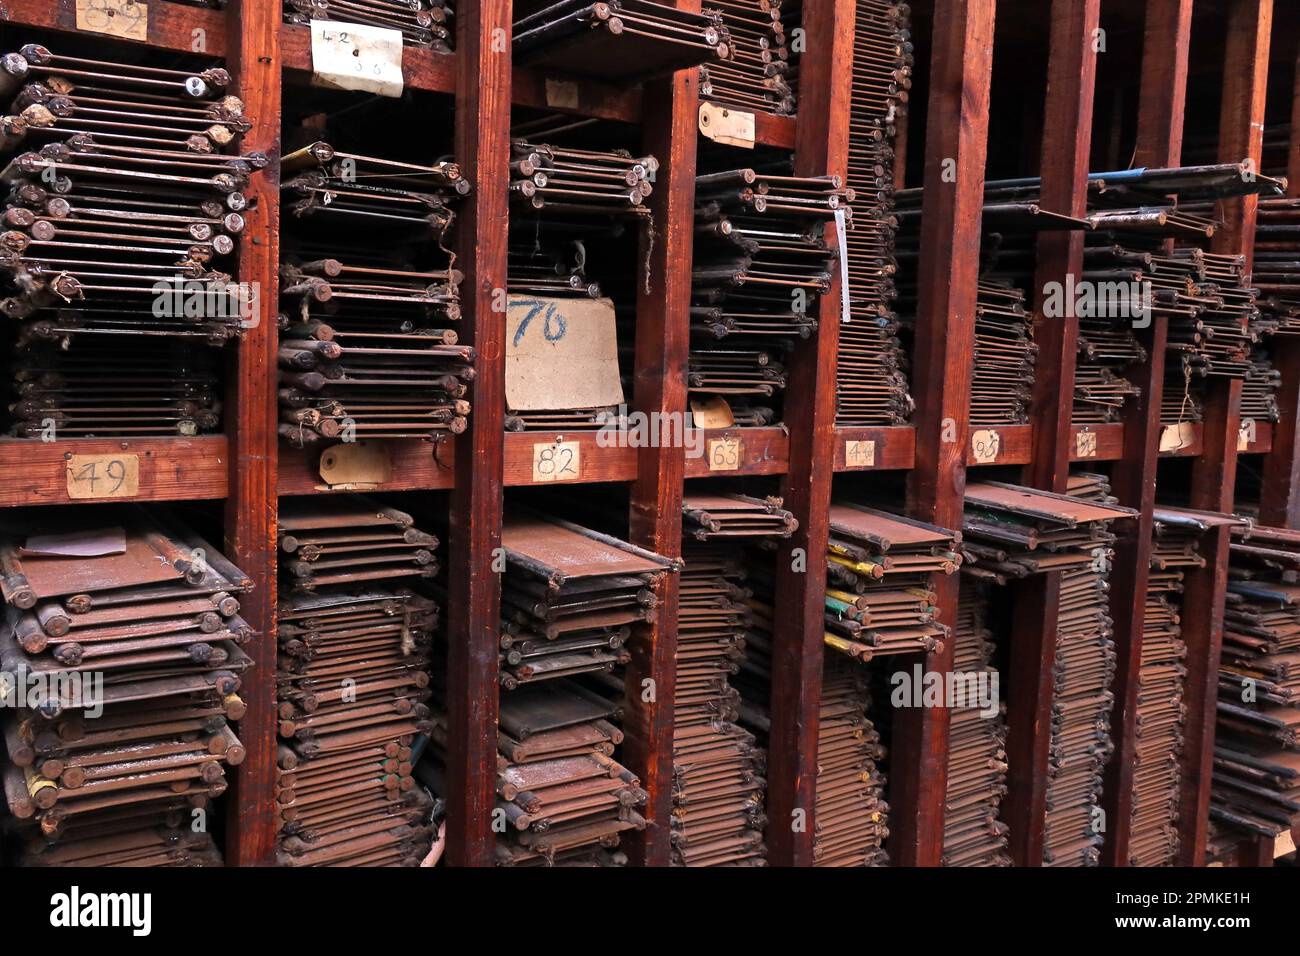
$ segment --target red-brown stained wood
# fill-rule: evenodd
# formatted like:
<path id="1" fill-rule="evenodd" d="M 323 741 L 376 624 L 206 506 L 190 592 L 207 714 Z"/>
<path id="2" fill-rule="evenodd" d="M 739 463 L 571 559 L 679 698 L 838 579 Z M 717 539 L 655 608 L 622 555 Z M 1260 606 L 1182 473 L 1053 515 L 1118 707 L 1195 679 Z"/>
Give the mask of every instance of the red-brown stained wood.
<path id="1" fill-rule="evenodd" d="M 1180 840 L 1179 862 L 1185 865 L 1204 865 L 1216 719 L 1217 686 L 1229 555 L 1229 529 L 1220 527 L 1202 538 L 1201 553 L 1208 559 L 1204 568 L 1190 569 L 1185 581 L 1182 636 L 1188 651 L 1184 698 L 1187 710 L 1178 825 Z M 1227 5 L 1223 89 L 1219 128 L 1219 162 L 1240 162 L 1250 158 L 1260 168 L 1268 60 L 1273 9 L 1272 0 L 1232 0 Z M 1191 508 L 1228 513 L 1233 511 L 1242 382 L 1211 379 L 1203 409 L 1203 455 L 1193 463 Z M 1220 211 L 1225 223 L 1212 239 L 1212 252 L 1243 255 L 1252 262 L 1257 197 L 1224 201 Z"/>
<path id="2" fill-rule="evenodd" d="M 226 10 L 227 65 L 233 77 L 232 91 L 244 101 L 244 114 L 253 124 L 241 143 L 244 150 L 265 152 L 269 165 L 250 180 L 245 238 L 240 248 L 238 279 L 257 288 L 259 311 L 257 325 L 244 331 L 228 386 L 231 396 L 226 417 L 229 475 L 225 519 L 225 555 L 254 581 L 254 589 L 241 599 L 241 614 L 258 634 L 244 649 L 255 663 L 244 675 L 240 694 L 248 708 L 236 731 L 248 754 L 237 770 L 227 802 L 226 861 L 235 865 L 263 865 L 274 860 L 275 828 L 270 808 L 274 799 L 276 734 L 276 558 L 278 415 L 275 387 L 278 339 L 276 320 L 279 251 L 280 63 L 278 42 L 281 13 L 279 5 L 259 0 L 231 0 Z"/>
<path id="3" fill-rule="evenodd" d="M 150 3 L 147 27 L 147 45 L 162 49 L 185 53 L 200 53 L 218 59 L 227 55 L 227 20 L 222 11 L 169 3 Z M 76 23 L 77 0 L 0 0 L 0 21 L 62 32 L 74 32 L 92 36 L 101 35 L 78 30 Z M 139 45 L 139 41 L 116 37 L 103 37 L 105 43 L 123 43 Z M 195 30 L 203 30 L 204 50 L 195 49 Z"/>
<path id="4" fill-rule="evenodd" d="M 1122 423 L 1071 425 L 1068 443 L 1071 460 L 1075 462 L 1097 462 L 1118 460 L 1123 456 L 1124 442 L 1124 427 Z M 998 436 L 997 455 L 990 461 L 979 461 L 969 439 L 965 442 L 964 451 L 967 467 L 984 466 L 1027 465 L 1032 461 L 1033 445 L 1033 425 L 1004 425 L 990 427 Z M 1083 450 L 1087 447 L 1079 441 L 1079 435 L 1085 431 L 1095 435 L 1095 451 L 1089 455 Z M 970 429 L 971 433 L 989 429 Z"/>
<path id="5" fill-rule="evenodd" d="M 1004 817 L 1010 825 L 1010 850 L 1017 865 L 1039 866 L 1042 861 L 1053 683 L 1051 678 L 1057 631 L 1060 573 L 1039 575 L 1017 586 L 1011 650 L 1010 701 L 1008 716 L 1008 788 Z M 1095 36 L 1099 25 L 1100 0 L 1053 0 L 1041 160 L 1041 206 L 1081 218 L 1085 211 L 1096 66 Z M 1034 426 L 1033 455 L 1022 476 L 1026 484 L 1049 491 L 1065 492 L 1073 444 L 1071 426 L 1078 319 L 1065 316 L 1039 319 L 1035 337 L 1040 348 L 1031 414 Z M 1046 232 L 1039 237 L 1034 297 L 1040 317 L 1047 283 L 1066 283 L 1068 276 L 1082 276 L 1083 235 L 1077 232 Z"/>
<path id="6" fill-rule="evenodd" d="M 960 530 L 963 508 L 969 400 L 973 368 L 975 320 L 988 123 L 989 95 L 996 0 L 938 0 L 935 7 L 929 109 L 924 147 L 926 159 L 917 284 L 918 292 L 913 380 L 917 404 L 915 414 L 915 467 L 908 476 L 907 510 L 912 517 L 947 528 Z M 949 712 L 946 707 L 914 707 L 895 710 L 891 745 L 890 804 L 890 858 L 898 865 L 939 865 L 943 846 Z M 940 620 L 950 625 L 958 618 L 958 575 L 935 575 L 934 587 Z M 944 641 L 941 650 L 927 655 L 926 671 L 948 674 L 953 668 L 953 641 Z M 955 178 L 946 173 L 955 161 Z"/>
<path id="7" fill-rule="evenodd" d="M 402 53 L 402 70 L 404 87 L 429 92 L 454 93 L 456 86 L 456 54 L 408 46 L 404 46 Z M 284 23 L 281 27 L 281 52 L 286 73 L 306 79 L 310 78 L 312 70 L 311 31 L 307 25 Z"/>
<path id="8" fill-rule="evenodd" d="M 642 235 L 641 262 L 649 252 L 649 286 L 638 282 L 633 404 L 637 413 L 683 416 L 687 408 L 686 372 L 688 355 L 698 111 L 698 69 L 688 69 L 646 86 L 641 150 L 661 160 L 651 200 L 653 237 Z M 656 622 L 642 626 L 627 646 L 632 657 L 625 671 L 624 741 L 620 758 L 640 779 L 649 796 L 644 815 L 650 825 L 623 841 L 634 864 L 665 867 L 670 863 L 673 774 L 673 735 L 679 584 L 677 575 L 666 575 L 656 588 L 661 605 Z M 629 494 L 629 541 L 672 559 L 682 556 L 682 501 L 687 452 L 681 443 L 667 440 L 674 433 L 666 427 L 657 446 L 637 449 L 637 472 Z M 676 7 L 699 11 L 699 0 L 681 0 Z"/>
<path id="9" fill-rule="evenodd" d="M 852 426 L 834 428 L 835 471 L 888 470 L 910 470 L 915 464 L 915 432 L 911 426 Z M 872 451 L 873 463 L 869 466 L 862 464 L 849 465 L 846 460 L 848 442 L 874 442 Z M 859 449 L 859 459 L 865 453 Z"/>
<path id="10" fill-rule="evenodd" d="M 1101 857 L 1105 865 L 1128 865 L 1132 823 L 1138 691 L 1152 535 L 1160 420 L 1168 330 L 1168 316 L 1154 314 L 1148 328 L 1135 330 L 1149 357 L 1147 364 L 1128 370 L 1128 377 L 1142 391 L 1123 408 L 1124 454 L 1111 470 L 1111 489 L 1121 505 L 1138 509 L 1138 520 L 1119 525 L 1110 581 L 1110 609 L 1117 660 L 1110 733 L 1116 751 L 1106 765 L 1102 793 L 1107 829 Z M 1142 61 L 1135 165 L 1164 168 L 1180 166 L 1193 0 L 1148 0 Z"/>
<path id="11" fill-rule="evenodd" d="M 67 455 L 125 454 L 137 456 L 139 463 L 139 494 L 128 500 L 141 501 L 220 499 L 226 497 L 229 474 L 228 442 L 224 434 L 189 438 L 137 439 L 75 439 L 47 443 L 21 439 L 0 439 L 0 507 L 95 502 L 89 499 L 69 499 L 66 473 Z"/>
<path id="12" fill-rule="evenodd" d="M 811 865 L 812 859 L 819 712 L 824 654 L 823 631 L 826 548 L 829 533 L 828 516 L 834 460 L 835 371 L 840 319 L 839 277 L 821 298 L 819 327 L 813 337 L 797 345 L 789 363 L 784 415 L 790 431 L 790 467 L 782 489 L 785 505 L 799 521 L 799 530 L 777 550 L 768 775 L 768 860 L 773 865 Z M 853 4 L 826 0 L 804 0 L 803 17 L 807 53 L 800 62 L 800 102 L 796 128 L 795 175 L 844 174 L 847 161 L 849 83 L 856 9 Z M 834 246 L 833 226 L 827 230 L 827 241 Z"/>
<path id="13" fill-rule="evenodd" d="M 456 10 L 457 83 L 454 154 L 472 181 L 473 191 L 460 209 L 456 245 L 458 267 L 465 271 L 461 291 L 463 341 L 476 347 L 476 376 L 469 391 L 472 408 L 468 428 L 455 443 L 456 483 L 450 505 L 448 633 L 448 797 L 447 862 L 453 866 L 493 865 L 495 838 L 492 828 L 497 747 L 500 578 L 493 565 L 500 548 L 504 430 L 504 314 L 491 310 L 505 288 L 509 158 L 511 9 L 508 0 L 466 0 Z"/>

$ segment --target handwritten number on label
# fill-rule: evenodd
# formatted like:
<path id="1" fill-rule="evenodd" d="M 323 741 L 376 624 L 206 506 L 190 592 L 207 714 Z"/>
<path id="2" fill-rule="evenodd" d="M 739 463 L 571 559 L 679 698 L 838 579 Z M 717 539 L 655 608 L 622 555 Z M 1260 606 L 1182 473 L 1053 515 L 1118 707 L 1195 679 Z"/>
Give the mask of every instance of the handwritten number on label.
<path id="1" fill-rule="evenodd" d="M 520 322 L 513 337 L 513 345 L 517 347 L 521 341 L 529 325 L 537 315 L 544 312 L 543 336 L 549 342 L 557 342 L 567 334 L 567 321 L 557 308 L 557 303 L 532 299 L 520 299 L 517 304 L 528 307 L 528 311 Z"/>

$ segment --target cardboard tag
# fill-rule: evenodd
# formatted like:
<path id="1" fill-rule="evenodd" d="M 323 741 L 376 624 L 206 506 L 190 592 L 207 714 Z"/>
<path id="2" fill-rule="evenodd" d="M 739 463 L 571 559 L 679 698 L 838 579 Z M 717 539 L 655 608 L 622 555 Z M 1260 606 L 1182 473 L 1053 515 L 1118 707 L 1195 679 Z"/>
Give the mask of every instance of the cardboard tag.
<path id="1" fill-rule="evenodd" d="M 66 461 L 66 484 L 68 497 L 79 500 L 135 497 L 139 494 L 139 457 L 134 454 L 109 454 L 105 455 L 72 455 Z"/>
<path id="2" fill-rule="evenodd" d="M 850 303 L 850 287 L 848 266 L 847 231 L 847 223 L 844 208 L 837 208 L 834 212 L 840 273 L 841 311 L 841 324 L 849 324 L 851 320 Z"/>
<path id="3" fill-rule="evenodd" d="M 1094 458 L 1098 455 L 1097 433 L 1083 429 L 1075 434 L 1075 458 L 1080 459 Z"/>
<path id="4" fill-rule="evenodd" d="M 738 471 L 743 457 L 743 444 L 739 438 L 710 439 L 707 444 L 708 467 L 710 471 Z"/>
<path id="5" fill-rule="evenodd" d="M 1170 452 L 1179 450 L 1192 445 L 1194 434 L 1194 425 L 1189 421 L 1163 427 L 1161 431 L 1159 446 L 1159 452 Z"/>
<path id="6" fill-rule="evenodd" d="M 311 20 L 313 83 L 333 89 L 363 91 L 390 97 L 399 97 L 403 91 L 402 62 L 402 35 L 400 30 L 326 20 Z"/>
<path id="7" fill-rule="evenodd" d="M 557 441 L 549 443 L 537 443 L 533 445 L 533 456 L 532 469 L 534 482 L 539 483 L 578 480 L 581 476 L 581 466 L 580 445 L 576 442 Z"/>
<path id="8" fill-rule="evenodd" d="M 698 123 L 700 132 L 706 137 L 716 142 L 746 148 L 755 148 L 755 118 L 753 113 L 722 107 L 705 102 L 700 104 Z"/>
<path id="9" fill-rule="evenodd" d="M 76 0 L 76 27 L 81 30 L 143 42 L 147 41 L 148 19 L 148 6 L 143 0 Z"/>
<path id="10" fill-rule="evenodd" d="M 722 396 L 714 396 L 704 399 L 691 399 L 690 404 L 694 428 L 711 429 L 726 429 L 734 426 L 734 416 L 729 405 Z"/>
<path id="11" fill-rule="evenodd" d="M 511 411 L 547 411 L 602 408 L 621 405 L 624 400 L 619 370 L 614 304 L 611 299 L 557 298 L 512 295 L 508 297 L 506 324 L 506 402 Z"/>
<path id="12" fill-rule="evenodd" d="M 329 486 L 368 487 L 385 484 L 392 480 L 392 462 L 388 447 L 378 442 L 351 442 L 335 445 L 323 451 L 319 461 L 319 475 Z"/>
<path id="13" fill-rule="evenodd" d="M 995 462 L 1000 452 L 1000 435 L 996 430 L 988 429 L 980 429 L 974 431 L 971 438 L 971 451 L 975 463 L 986 464 Z"/>
<path id="14" fill-rule="evenodd" d="M 551 108 L 577 110 L 579 106 L 579 89 L 577 83 L 572 81 L 547 78 L 545 82 L 545 95 L 547 106 Z"/>
<path id="15" fill-rule="evenodd" d="M 846 467 L 875 467 L 875 442 L 871 440 L 856 441 L 852 440 L 845 440 L 845 447 L 844 458 Z"/>
<path id="16" fill-rule="evenodd" d="M 1289 830 L 1285 830 L 1276 838 L 1274 848 L 1274 860 L 1295 852 L 1297 849 L 1293 833 Z"/>

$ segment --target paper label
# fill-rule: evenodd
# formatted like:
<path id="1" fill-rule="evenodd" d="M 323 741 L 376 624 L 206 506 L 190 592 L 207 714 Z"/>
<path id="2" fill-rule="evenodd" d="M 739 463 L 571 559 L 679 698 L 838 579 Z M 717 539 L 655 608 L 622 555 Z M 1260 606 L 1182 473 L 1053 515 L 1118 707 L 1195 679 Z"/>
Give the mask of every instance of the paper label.
<path id="1" fill-rule="evenodd" d="M 1250 447 L 1256 440 L 1256 423 L 1254 419 L 1247 418 L 1240 421 L 1237 443 L 1237 450 L 1240 452 L 1248 451 Z"/>
<path id="2" fill-rule="evenodd" d="M 841 320 L 843 324 L 847 324 L 851 321 L 850 306 L 850 288 L 848 266 L 847 231 L 846 216 L 843 208 L 837 208 L 834 212 L 840 272 L 841 312 Z"/>
<path id="3" fill-rule="evenodd" d="M 579 109 L 579 90 L 577 82 L 547 78 L 545 82 L 545 94 L 547 106 L 553 108 L 575 110 Z"/>
<path id="4" fill-rule="evenodd" d="M 326 483 L 332 486 L 366 487 L 384 484 L 392 481 L 392 469 L 391 458 L 387 446 L 376 442 L 346 442 L 331 447 L 322 452 L 319 463 L 319 474 Z"/>
<path id="5" fill-rule="evenodd" d="M 134 454 L 109 454 L 105 455 L 72 455 L 66 461 L 66 483 L 68 497 L 74 499 L 101 499 L 133 497 L 139 495 L 139 457 Z"/>
<path id="6" fill-rule="evenodd" d="M 311 24 L 313 80 L 316 84 L 335 89 L 364 91 L 390 97 L 399 97 L 403 91 L 402 62 L 402 34 L 399 30 L 325 20 L 313 20 Z"/>
<path id="7" fill-rule="evenodd" d="M 143 42 L 147 41 L 148 7 L 144 0 L 76 0 L 76 27 L 81 30 Z"/>
<path id="8" fill-rule="evenodd" d="M 871 440 L 856 441 L 852 440 L 846 440 L 844 458 L 846 467 L 875 467 L 875 442 Z"/>
<path id="9" fill-rule="evenodd" d="M 1079 459 L 1095 458 L 1098 452 L 1097 433 L 1087 430 L 1083 430 L 1076 433 L 1075 438 L 1076 449 L 1074 458 Z"/>
<path id="10" fill-rule="evenodd" d="M 996 430 L 986 429 L 974 430 L 971 439 L 971 450 L 974 463 L 985 464 L 995 462 L 1000 452 L 1000 435 Z"/>
<path id="11" fill-rule="evenodd" d="M 737 438 L 710 439 L 707 444 L 708 467 L 710 471 L 739 471 L 740 463 L 743 458 L 743 443 Z"/>
<path id="12" fill-rule="evenodd" d="M 1193 443 L 1194 433 L 1194 425 L 1190 421 L 1162 427 L 1159 444 L 1159 452 L 1172 452 L 1188 447 Z"/>
<path id="13" fill-rule="evenodd" d="M 710 429 L 725 429 L 734 426 L 734 418 L 731 408 L 724 398 L 720 396 L 713 396 L 706 398 L 693 398 L 690 402 L 693 426 L 697 428 Z"/>
<path id="14" fill-rule="evenodd" d="M 624 400 L 619 370 L 615 311 L 612 299 L 559 298 L 510 295 L 507 304 L 506 329 L 506 404 L 512 411 L 546 411 L 603 408 L 621 405 Z"/>
<path id="15" fill-rule="evenodd" d="M 700 132 L 709 139 L 724 144 L 753 149 L 755 142 L 755 119 L 754 114 L 704 102 L 700 104 L 698 124 Z"/>
<path id="16" fill-rule="evenodd" d="M 581 477 L 581 468 L 580 445 L 575 442 L 558 441 L 549 443 L 537 443 L 533 445 L 533 482 L 544 483 L 577 480 Z"/>

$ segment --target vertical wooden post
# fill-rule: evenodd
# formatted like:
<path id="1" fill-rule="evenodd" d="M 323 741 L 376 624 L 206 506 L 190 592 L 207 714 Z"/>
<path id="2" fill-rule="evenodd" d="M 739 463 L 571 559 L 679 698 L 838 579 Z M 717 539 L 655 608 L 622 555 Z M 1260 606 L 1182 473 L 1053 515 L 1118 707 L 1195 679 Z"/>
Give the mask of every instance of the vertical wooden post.
<path id="1" fill-rule="evenodd" d="M 639 278 L 636 324 L 634 402 L 636 411 L 652 416 L 667 413 L 665 421 L 682 420 L 686 411 L 689 322 L 699 95 L 698 69 L 688 69 L 646 86 L 643 117 L 643 150 L 661 161 L 650 203 L 654 238 L 642 237 L 650 245 L 649 287 Z M 658 618 L 628 645 L 632 658 L 627 667 L 623 754 L 626 765 L 639 776 L 649 795 L 646 814 L 650 825 L 624 842 L 634 863 L 666 867 L 670 861 L 675 677 L 679 580 L 670 574 L 660 583 Z M 674 432 L 668 429 L 656 445 L 637 450 L 637 476 L 630 495 L 630 542 L 668 557 L 681 557 L 685 449 L 682 442 L 669 442 Z M 678 7 L 699 11 L 699 0 L 683 0 Z"/>
<path id="2" fill-rule="evenodd" d="M 974 345 L 991 68 L 996 0 L 938 0 L 934 14 L 929 110 L 924 148 L 926 156 L 918 274 L 918 297 L 913 374 L 917 406 L 913 418 L 916 440 L 915 463 L 908 482 L 908 514 L 945 528 L 961 529 Z M 892 726 L 890 800 L 891 858 L 898 865 L 939 865 L 943 847 L 943 815 L 947 773 L 947 739 L 950 715 L 946 706 L 896 709 Z M 959 575 L 936 575 L 934 584 L 941 621 L 951 626 L 957 618 Z M 927 657 L 926 670 L 947 673 L 953 669 L 953 641 Z M 955 179 L 946 173 L 955 162 Z"/>
<path id="3" fill-rule="evenodd" d="M 819 715 L 824 654 L 824 597 L 829 508 L 833 467 L 836 357 L 841 317 L 840 287 L 837 273 L 828 292 L 821 296 L 818 329 L 811 339 L 796 346 L 789 364 L 784 414 L 790 431 L 788 471 L 782 488 L 786 506 L 799 521 L 799 528 L 777 553 L 772 664 L 772 697 L 768 773 L 768 852 L 772 865 L 811 865 Z M 800 63 L 800 98 L 796 129 L 795 174 L 846 173 L 851 72 L 856 5 L 848 0 L 804 0 L 803 11 L 806 51 Z M 834 226 L 827 228 L 827 241 L 835 244 Z"/>
<path id="4" fill-rule="evenodd" d="M 1277 398 L 1280 411 L 1279 421 L 1274 425 L 1271 451 L 1264 456 L 1259 519 L 1262 525 L 1300 529 L 1300 444 L 1297 440 L 1297 420 L 1300 416 L 1300 336 L 1283 335 L 1274 337 L 1270 347 L 1273 364 L 1282 376 Z M 1294 71 L 1288 164 L 1288 198 L 1300 199 L 1300 53 L 1297 53 Z"/>
<path id="5" fill-rule="evenodd" d="M 470 389 L 471 413 L 467 429 L 455 442 L 455 480 L 450 509 L 448 640 L 448 798 L 447 859 L 450 865 L 492 865 L 495 838 L 491 826 L 496 771 L 500 602 L 500 545 L 503 504 L 505 311 L 493 311 L 504 306 L 508 209 L 509 133 L 511 98 L 511 5 L 509 0 L 466 0 L 457 6 L 456 53 L 455 156 L 472 178 L 473 191 L 460 208 L 456 247 L 464 279 L 461 290 L 463 340 L 476 348 L 475 376 Z"/>
<path id="6" fill-rule="evenodd" d="M 1008 791 L 1006 818 L 1011 825 L 1010 850 L 1017 865 L 1038 866 L 1042 863 L 1055 653 L 1061 573 L 1037 575 L 1019 587 L 1012 630 L 1008 730 Z M 1044 208 L 1080 218 L 1085 214 L 1096 66 L 1096 46 L 1100 0 L 1052 0 L 1046 104 L 1041 161 L 1041 203 Z M 1034 296 L 1038 313 L 1036 331 L 1039 354 L 1033 400 L 1033 457 L 1023 476 L 1029 486 L 1064 493 L 1068 482 L 1078 320 L 1075 316 L 1043 317 L 1042 306 L 1048 285 L 1077 279 L 1083 272 L 1083 237 L 1080 232 L 1046 232 L 1039 236 Z"/>
<path id="7" fill-rule="evenodd" d="M 1120 504 L 1140 510 L 1136 521 L 1121 523 L 1110 578 L 1110 606 L 1117 656 L 1111 731 L 1115 751 L 1106 766 L 1101 799 L 1107 827 L 1102 848 L 1102 863 L 1122 866 L 1128 863 L 1133 809 L 1137 703 L 1152 533 L 1161 409 L 1169 317 L 1154 314 L 1149 327 L 1135 331 L 1150 355 L 1146 365 L 1129 371 L 1129 378 L 1142 390 L 1139 396 L 1124 405 L 1124 455 L 1111 469 L 1111 489 Z M 1180 165 L 1193 0 L 1147 0 L 1139 105 L 1135 167 L 1167 168 Z"/>
<path id="8" fill-rule="evenodd" d="M 226 424 L 229 446 L 229 479 L 225 513 L 225 555 L 255 582 L 254 590 L 241 597 L 241 614 L 258 634 L 245 649 L 256 665 L 245 673 L 240 693 L 248 708 L 236 731 L 248 754 L 235 773 L 232 792 L 227 801 L 227 863 L 241 866 L 270 864 L 275 858 L 275 827 L 269 808 L 273 803 L 276 736 L 276 558 L 278 419 L 276 389 L 278 331 L 275 319 L 278 303 L 280 114 L 281 68 L 279 49 L 281 9 L 277 0 L 232 0 L 227 8 L 227 66 L 233 77 L 232 91 L 244 101 L 244 114 L 252 124 L 242 141 L 244 151 L 263 151 L 269 159 L 267 167 L 250 178 L 245 236 L 240 248 L 238 278 L 257 291 L 258 319 L 237 345 Z"/>
<path id="9" fill-rule="evenodd" d="M 1229 528 L 1217 528 L 1202 538 L 1201 554 L 1208 560 L 1204 568 L 1190 569 L 1185 580 L 1183 611 L 1183 638 L 1188 650 L 1185 695 L 1187 714 L 1184 737 L 1184 765 L 1180 789 L 1180 863 L 1195 866 L 1204 865 L 1215 733 L 1217 689 L 1230 544 Z M 1264 112 L 1272 16 L 1272 0 L 1232 0 L 1228 5 L 1218 161 L 1226 163 L 1253 159 L 1257 170 L 1261 160 Z M 1242 381 L 1210 379 L 1203 415 L 1203 454 L 1193 465 L 1191 507 L 1230 514 L 1233 510 Z M 1225 200 L 1220 211 L 1224 224 L 1211 241 L 1213 253 L 1243 254 L 1249 270 L 1253 257 L 1257 196 Z"/>

